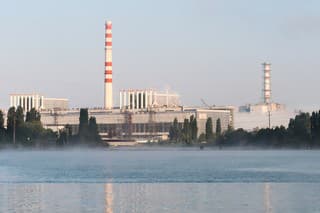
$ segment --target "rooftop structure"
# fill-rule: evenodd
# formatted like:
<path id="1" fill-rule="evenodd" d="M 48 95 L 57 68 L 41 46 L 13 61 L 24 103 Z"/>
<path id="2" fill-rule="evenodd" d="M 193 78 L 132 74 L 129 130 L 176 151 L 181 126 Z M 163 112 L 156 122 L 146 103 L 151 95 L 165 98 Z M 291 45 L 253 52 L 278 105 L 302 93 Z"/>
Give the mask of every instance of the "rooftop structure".
<path id="1" fill-rule="evenodd" d="M 10 97 L 10 107 L 14 107 L 16 108 L 20 105 L 24 110 L 26 112 L 30 111 L 33 108 L 40 111 L 41 110 L 67 110 L 69 107 L 69 103 L 68 99 L 60 98 L 47 98 L 42 95 L 38 94 L 11 94 Z"/>
<path id="2" fill-rule="evenodd" d="M 169 91 L 163 92 L 158 91 L 151 89 L 136 90 L 134 89 L 129 89 L 127 90 L 121 90 L 120 93 L 120 109 L 123 110 L 147 110 L 153 108 L 172 108 L 180 106 L 180 102 L 179 95 L 175 93 L 170 93 Z"/>

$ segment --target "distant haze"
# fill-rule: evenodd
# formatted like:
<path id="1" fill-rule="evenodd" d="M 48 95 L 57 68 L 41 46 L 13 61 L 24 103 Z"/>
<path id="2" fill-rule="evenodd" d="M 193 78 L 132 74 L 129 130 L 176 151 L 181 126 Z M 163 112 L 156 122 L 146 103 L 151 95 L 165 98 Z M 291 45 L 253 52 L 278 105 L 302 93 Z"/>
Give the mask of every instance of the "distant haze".
<path id="1" fill-rule="evenodd" d="M 155 88 L 164 89 L 169 87 L 181 95 L 182 103 L 186 105 L 201 105 L 201 97 L 209 104 L 224 105 L 239 105 L 261 101 L 262 77 L 262 62 L 267 61 L 272 63 L 272 92 L 274 101 L 286 104 L 294 108 L 315 108 L 320 105 L 320 100 L 316 94 L 320 89 L 319 55 L 320 43 L 320 2 L 316 0 L 299 1 L 293 0 L 278 1 L 274 0 L 266 1 L 245 0 L 241 1 L 221 0 L 204 0 L 120 1 L 98 0 L 94 1 L 74 0 L 67 1 L 59 0 L 52 1 L 34 0 L 24 1 L 13 0 L 1 2 L 0 11 L 0 26 L 1 30 L 0 49 L 0 108 L 9 108 L 9 93 L 21 93 L 38 92 L 50 97 L 69 98 L 71 107 L 84 107 L 103 106 L 104 52 L 104 20 L 113 20 L 113 66 L 114 98 L 117 106 L 119 88 Z"/>

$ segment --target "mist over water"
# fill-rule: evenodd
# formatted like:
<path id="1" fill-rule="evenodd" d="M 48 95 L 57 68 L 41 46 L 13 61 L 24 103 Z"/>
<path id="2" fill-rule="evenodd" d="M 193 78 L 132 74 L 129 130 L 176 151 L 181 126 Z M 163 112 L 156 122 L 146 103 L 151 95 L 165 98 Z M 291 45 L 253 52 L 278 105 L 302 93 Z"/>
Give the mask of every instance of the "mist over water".
<path id="1" fill-rule="evenodd" d="M 37 183 L 41 182 L 56 183 L 104 183 L 108 182 L 123 183 L 147 183 L 162 182 L 167 183 L 182 182 L 191 183 L 228 182 L 287 182 L 316 183 L 320 182 L 320 151 L 214 151 L 210 150 L 206 151 L 202 151 L 193 149 L 168 149 L 162 149 L 138 150 L 132 149 L 104 150 L 80 149 L 61 151 L 0 151 L 0 183 Z"/>
<path id="2" fill-rule="evenodd" d="M 267 212 L 320 212 L 320 207 L 316 204 L 320 203 L 320 151 L 260 151 L 256 150 L 246 151 L 231 151 L 205 150 L 178 148 L 180 149 L 167 148 L 142 150 L 133 148 L 125 149 L 121 148 L 100 150 L 84 149 L 40 151 L 0 151 L 0 212 L 129 212 Z"/>

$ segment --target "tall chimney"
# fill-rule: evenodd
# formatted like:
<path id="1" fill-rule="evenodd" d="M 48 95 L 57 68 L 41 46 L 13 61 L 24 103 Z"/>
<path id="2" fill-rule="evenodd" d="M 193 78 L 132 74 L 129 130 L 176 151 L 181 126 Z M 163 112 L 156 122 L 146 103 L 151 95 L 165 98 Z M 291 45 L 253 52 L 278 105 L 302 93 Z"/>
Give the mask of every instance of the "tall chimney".
<path id="1" fill-rule="evenodd" d="M 104 87 L 105 91 L 104 96 L 105 94 L 104 101 L 104 105 L 105 109 L 112 109 L 113 107 L 113 101 L 112 82 L 112 23 L 111 21 L 107 21 L 105 24 L 105 82 Z"/>
<path id="2" fill-rule="evenodd" d="M 263 100 L 265 104 L 269 104 L 271 101 L 271 64 L 269 63 L 263 63 L 263 81 Z"/>

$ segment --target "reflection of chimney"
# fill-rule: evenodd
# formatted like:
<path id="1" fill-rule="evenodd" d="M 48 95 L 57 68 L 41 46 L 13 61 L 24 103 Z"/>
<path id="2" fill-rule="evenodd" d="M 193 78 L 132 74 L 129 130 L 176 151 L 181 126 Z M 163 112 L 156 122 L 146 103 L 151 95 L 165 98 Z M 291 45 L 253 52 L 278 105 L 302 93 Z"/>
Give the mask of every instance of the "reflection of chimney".
<path id="1" fill-rule="evenodd" d="M 105 85 L 105 90 L 104 105 L 105 109 L 112 109 L 113 105 L 113 101 L 112 84 L 112 23 L 111 21 L 107 21 L 105 25 Z"/>
<path id="2" fill-rule="evenodd" d="M 271 101 L 271 64 L 269 63 L 263 63 L 263 70 L 264 74 L 263 79 L 263 100 L 265 104 L 269 104 Z"/>
<path id="3" fill-rule="evenodd" d="M 264 200 L 265 212 L 268 213 L 272 213 L 273 211 L 271 200 L 271 187 L 269 183 L 265 183 L 264 186 Z"/>
<path id="4" fill-rule="evenodd" d="M 108 183 L 104 185 L 105 193 L 105 213 L 113 213 L 113 190 L 112 183 Z"/>

